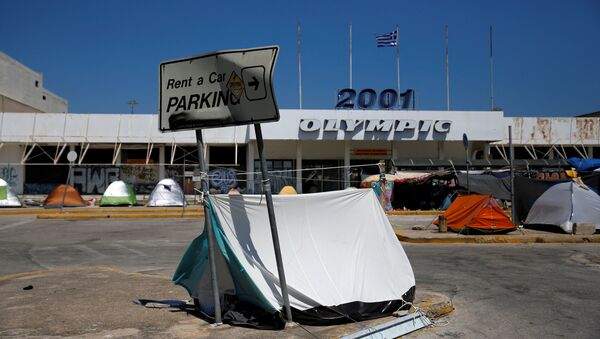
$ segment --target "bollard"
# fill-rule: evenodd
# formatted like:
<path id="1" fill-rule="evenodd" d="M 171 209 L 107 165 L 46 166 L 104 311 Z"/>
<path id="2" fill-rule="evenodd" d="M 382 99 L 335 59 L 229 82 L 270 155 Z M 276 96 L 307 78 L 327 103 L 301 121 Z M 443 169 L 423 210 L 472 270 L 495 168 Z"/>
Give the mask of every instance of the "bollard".
<path id="1" fill-rule="evenodd" d="M 444 215 L 440 215 L 439 218 L 439 232 L 442 233 L 446 233 L 447 231 L 447 224 L 446 219 Z"/>

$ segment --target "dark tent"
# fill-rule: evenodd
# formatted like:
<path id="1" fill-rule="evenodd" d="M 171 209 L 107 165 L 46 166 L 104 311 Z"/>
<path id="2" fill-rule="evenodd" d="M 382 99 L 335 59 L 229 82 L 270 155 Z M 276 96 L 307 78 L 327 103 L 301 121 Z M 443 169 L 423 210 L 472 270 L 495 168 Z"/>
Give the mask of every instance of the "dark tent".
<path id="1" fill-rule="evenodd" d="M 484 195 L 491 195 L 495 198 L 505 200 L 511 200 L 510 187 L 510 177 L 499 178 L 493 175 L 486 174 L 478 175 L 468 174 L 468 188 L 471 193 L 476 193 Z M 458 185 L 461 189 L 467 190 L 467 174 L 463 173 L 457 173 Z"/>
<path id="2" fill-rule="evenodd" d="M 585 184 L 587 186 L 591 189 L 597 194 L 600 194 L 600 172 L 590 172 L 592 173 L 588 173 L 581 176 L 581 179 Z"/>

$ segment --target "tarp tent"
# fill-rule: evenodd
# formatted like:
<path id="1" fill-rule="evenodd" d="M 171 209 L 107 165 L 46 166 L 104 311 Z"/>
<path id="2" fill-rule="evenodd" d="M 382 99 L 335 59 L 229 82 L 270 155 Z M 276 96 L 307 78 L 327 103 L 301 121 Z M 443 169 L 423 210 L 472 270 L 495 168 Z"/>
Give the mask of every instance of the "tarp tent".
<path id="1" fill-rule="evenodd" d="M 49 208 L 60 208 L 61 206 L 70 207 L 77 207 L 86 206 L 86 203 L 78 192 L 74 187 L 70 185 L 60 184 L 53 189 L 48 195 L 43 203 L 44 207 Z M 63 202 L 63 196 L 64 198 L 64 205 Z"/>
<path id="2" fill-rule="evenodd" d="M 511 200 L 510 185 L 510 177 L 499 178 L 490 174 L 483 174 L 477 175 L 462 173 L 457 173 L 458 184 L 462 189 L 467 190 L 467 189 L 471 192 L 484 195 L 491 195 L 495 198 L 505 200 Z M 467 185 L 467 180 L 468 182 L 468 188 Z"/>
<path id="3" fill-rule="evenodd" d="M 572 158 L 567 159 L 570 165 L 574 167 L 578 172 L 584 172 L 597 170 L 600 166 L 600 159 L 587 159 L 574 157 L 570 157 Z"/>
<path id="4" fill-rule="evenodd" d="M 0 207 L 21 207 L 22 205 L 20 201 L 17 196 L 11 188 L 7 182 L 0 178 Z"/>
<path id="5" fill-rule="evenodd" d="M 486 233 L 494 233 L 507 232 L 516 229 L 515 225 L 511 221 L 491 195 L 479 195 L 473 194 L 471 195 L 459 195 L 450 206 L 443 214 L 446 219 L 448 228 L 456 232 L 468 233 L 470 229 Z M 439 225 L 439 217 L 434 223 Z"/>
<path id="6" fill-rule="evenodd" d="M 137 199 L 132 187 L 121 180 L 119 180 L 111 183 L 106 189 L 103 195 L 100 200 L 99 205 L 102 206 L 114 206 L 133 205 L 137 205 Z"/>
<path id="7" fill-rule="evenodd" d="M 566 233 L 573 233 L 573 223 L 592 223 L 596 225 L 596 230 L 600 230 L 600 196 L 583 184 L 572 181 L 555 184 L 548 188 L 533 204 L 529 212 L 525 221 L 525 225 L 553 225 L 558 226 L 563 229 Z"/>
<path id="8" fill-rule="evenodd" d="M 322 325 L 356 321 L 389 315 L 414 299 L 415 278 L 410 264 L 372 190 L 359 189 L 300 195 L 277 195 L 273 197 L 284 267 L 294 321 L 306 324 Z M 262 322 L 274 327 L 282 327 L 282 302 L 265 198 L 259 195 L 218 195 L 208 197 L 209 209 L 217 240 L 216 260 L 220 292 L 225 303 L 223 322 L 248 325 Z M 214 315 L 208 259 L 207 237 L 205 231 L 192 242 L 182 259 L 173 277 L 174 283 L 184 286 L 193 298 L 198 300 L 201 311 Z"/>
<path id="9" fill-rule="evenodd" d="M 161 180 L 155 187 L 151 193 L 148 199 L 148 206 L 153 207 L 183 207 L 187 206 L 187 202 L 183 191 L 177 182 L 172 179 L 165 178 Z"/>

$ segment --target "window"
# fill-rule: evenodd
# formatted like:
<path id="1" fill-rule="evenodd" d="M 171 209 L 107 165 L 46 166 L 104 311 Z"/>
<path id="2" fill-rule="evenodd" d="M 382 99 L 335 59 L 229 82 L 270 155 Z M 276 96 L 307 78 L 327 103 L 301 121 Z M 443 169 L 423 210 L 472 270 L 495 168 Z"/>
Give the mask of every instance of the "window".
<path id="1" fill-rule="evenodd" d="M 267 168 L 268 171 L 277 171 L 279 172 L 270 173 L 269 176 L 271 183 L 271 189 L 273 193 L 278 193 L 285 185 L 295 186 L 296 178 L 296 172 L 294 171 L 295 161 L 293 160 L 266 160 Z M 261 160 L 255 159 L 254 164 L 254 192 L 258 193 L 262 191 L 261 177 L 260 172 L 261 172 L 260 161 Z"/>

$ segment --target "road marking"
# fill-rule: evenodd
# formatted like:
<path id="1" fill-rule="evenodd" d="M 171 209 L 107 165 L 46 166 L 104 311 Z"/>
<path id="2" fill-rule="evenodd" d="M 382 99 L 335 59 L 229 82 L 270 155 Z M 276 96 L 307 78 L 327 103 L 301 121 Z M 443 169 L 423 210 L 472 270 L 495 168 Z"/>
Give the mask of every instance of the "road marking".
<path id="1" fill-rule="evenodd" d="M 128 272 L 120 269 L 107 266 L 93 266 L 81 267 L 76 267 L 51 268 L 33 271 L 9 274 L 5 275 L 0 275 L 0 282 L 8 281 L 25 277 L 29 277 L 41 274 L 56 273 L 66 273 L 75 272 L 90 271 L 111 272 L 129 275 L 134 276 L 139 276 L 151 278 L 157 278 L 163 280 L 171 280 L 171 277 L 169 276 L 157 274 L 148 274 L 137 272 Z"/>
<path id="2" fill-rule="evenodd" d="M 75 245 L 75 247 L 82 251 L 83 251 L 98 257 L 107 257 L 107 255 L 101 253 L 91 248 L 86 245 Z"/>
<path id="3" fill-rule="evenodd" d="M 18 222 L 17 222 L 0 227 L 0 230 L 4 230 L 7 229 L 14 227 L 15 227 L 26 224 L 31 222 L 35 220 L 23 220 Z"/>
<path id="4" fill-rule="evenodd" d="M 133 249 L 118 243 L 114 243 L 110 245 L 129 251 L 140 256 L 148 257 L 146 256 L 149 256 L 145 253 L 144 252 Z"/>

